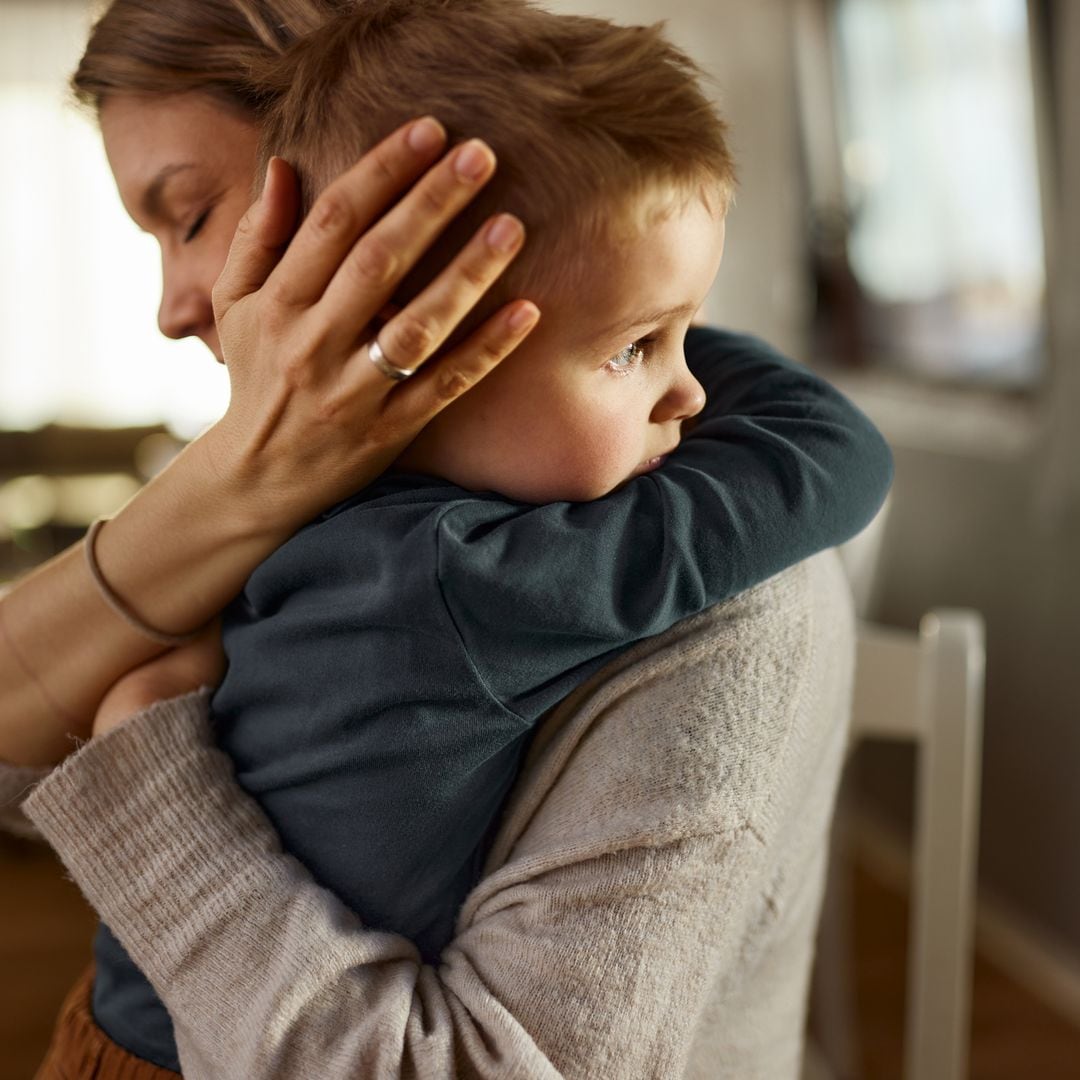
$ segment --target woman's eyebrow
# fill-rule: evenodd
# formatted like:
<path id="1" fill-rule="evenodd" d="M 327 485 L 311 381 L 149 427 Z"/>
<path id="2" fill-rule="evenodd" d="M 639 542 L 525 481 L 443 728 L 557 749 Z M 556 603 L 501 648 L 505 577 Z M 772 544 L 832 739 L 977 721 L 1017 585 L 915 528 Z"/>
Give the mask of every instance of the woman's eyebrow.
<path id="1" fill-rule="evenodd" d="M 173 176 L 180 172 L 194 168 L 194 164 L 188 163 L 167 165 L 159 171 L 144 193 L 141 200 L 142 208 L 145 214 L 155 220 L 162 220 L 167 216 L 162 203 L 162 196 L 166 185 Z"/>

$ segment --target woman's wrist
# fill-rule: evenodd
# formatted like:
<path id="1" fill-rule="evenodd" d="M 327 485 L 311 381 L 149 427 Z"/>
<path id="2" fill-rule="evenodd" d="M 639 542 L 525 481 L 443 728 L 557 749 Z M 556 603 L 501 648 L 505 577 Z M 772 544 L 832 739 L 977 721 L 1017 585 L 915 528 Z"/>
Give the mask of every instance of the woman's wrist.
<path id="1" fill-rule="evenodd" d="M 228 413 L 185 449 L 193 470 L 198 469 L 198 482 L 215 504 L 228 509 L 228 531 L 232 542 L 266 547 L 269 554 L 332 502 L 330 496 L 320 495 L 321 486 L 311 483 L 311 474 L 296 452 L 283 461 L 260 437 L 256 424 Z"/>
<path id="2" fill-rule="evenodd" d="M 166 633 L 184 633 L 208 624 L 239 591 L 253 569 L 298 527 L 294 516 L 275 517 L 274 506 L 285 508 L 280 490 L 275 501 L 255 476 L 232 469 L 212 445 L 197 440 L 111 519 L 96 540 L 97 563 L 110 589 L 141 621 Z M 161 644 L 142 635 L 113 610 L 94 581 L 80 544 L 61 554 L 20 582 L 1 600 L 7 640 L 0 640 L 0 762 L 30 766 L 54 765 L 90 734 L 96 709 L 111 686 L 125 674 L 164 652 Z"/>
<path id="3" fill-rule="evenodd" d="M 278 488 L 218 451 L 213 428 L 190 445 L 112 519 L 97 541 L 98 565 L 113 591 L 145 622 L 166 634 L 186 634 L 198 629 L 214 618 L 241 588 L 252 570 L 303 523 Z"/>

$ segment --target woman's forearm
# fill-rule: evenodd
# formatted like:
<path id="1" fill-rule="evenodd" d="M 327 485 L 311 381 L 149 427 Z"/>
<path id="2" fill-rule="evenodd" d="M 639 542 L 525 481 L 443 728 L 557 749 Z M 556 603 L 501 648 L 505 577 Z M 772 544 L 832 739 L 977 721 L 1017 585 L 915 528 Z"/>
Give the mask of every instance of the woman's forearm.
<path id="1" fill-rule="evenodd" d="M 239 590 L 251 570 L 300 525 L 282 506 L 275 515 L 265 490 L 240 483 L 214 462 L 212 431 L 186 449 L 169 468 L 137 494 L 100 534 L 96 547 L 99 566 L 113 590 L 147 623 L 166 632 L 185 632 L 208 622 Z M 89 738 L 94 711 L 107 690 L 119 677 L 161 652 L 163 647 L 142 636 L 109 608 L 89 575 L 81 542 L 26 577 L 0 600 L 5 633 L 0 636 L 0 760 L 18 765 L 49 765 L 58 761 L 75 746 L 72 737 Z"/>
<path id="2" fill-rule="evenodd" d="M 319 1078 L 592 1077 L 639 1078 L 682 1075 L 705 1033 L 709 1063 L 695 1062 L 701 1075 L 795 1076 L 804 1016 L 803 990 L 810 962 L 822 843 L 842 754 L 852 651 L 851 601 L 836 558 L 825 554 L 651 641 L 570 696 L 548 719 L 494 841 L 486 876 L 466 901 L 438 969 L 423 965 L 411 944 L 397 935 L 368 929 L 290 855 L 256 802 L 237 785 L 231 762 L 214 746 L 204 693 L 160 702 L 91 744 L 36 789 L 26 808 L 96 909 L 155 987 L 174 1018 L 184 1077 Z"/>
<path id="3" fill-rule="evenodd" d="M 649 903 L 651 926 L 637 938 L 641 889 L 688 896 L 705 894 L 698 866 L 723 868 L 733 875 L 749 848 L 718 835 L 700 841 L 701 857 L 688 864 L 677 842 L 631 845 L 622 837 L 617 859 L 601 841 L 602 856 L 544 859 L 535 875 L 509 874 L 521 899 L 510 903 L 496 890 L 445 954 L 438 970 L 422 964 L 412 943 L 395 934 L 369 930 L 287 854 L 257 804 L 237 788 L 227 759 L 212 747 L 199 694 L 153 706 L 128 727 L 94 742 L 34 793 L 29 814 L 58 850 L 85 894 L 150 979 L 173 1015 L 184 1076 L 196 1080 L 232 1075 L 268 1080 L 315 1075 L 331 1080 L 468 1077 L 483 1080 L 510 1077 L 553 1080 L 565 1075 L 641 1078 L 672 1074 L 696 1008 L 678 1008 L 673 984 L 689 978 L 688 966 L 666 961 L 702 934 L 713 913 L 702 905 L 665 924 L 665 903 Z M 626 969 L 604 977 L 609 957 L 634 956 L 633 971 L 663 970 L 668 979 L 651 979 L 656 1004 L 641 1023 L 664 1033 L 664 1038 L 628 1040 L 626 1017 L 647 995 L 628 990 Z M 588 996 L 570 990 L 593 981 L 597 984 Z M 703 964 L 712 954 L 699 948 L 692 960 Z"/>

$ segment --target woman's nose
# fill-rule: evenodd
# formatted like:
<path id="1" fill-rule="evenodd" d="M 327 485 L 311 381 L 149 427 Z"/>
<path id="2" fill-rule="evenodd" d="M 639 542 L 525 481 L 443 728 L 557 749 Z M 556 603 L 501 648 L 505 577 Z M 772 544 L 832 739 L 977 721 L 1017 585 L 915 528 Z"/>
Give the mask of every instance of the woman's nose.
<path id="1" fill-rule="evenodd" d="M 210 289 L 200 287 L 199 283 L 190 279 L 179 279 L 166 273 L 164 277 L 162 296 L 158 314 L 158 325 L 164 335 L 172 339 L 180 339 L 190 336 L 204 336 L 213 326 L 213 316 L 212 297 Z"/>

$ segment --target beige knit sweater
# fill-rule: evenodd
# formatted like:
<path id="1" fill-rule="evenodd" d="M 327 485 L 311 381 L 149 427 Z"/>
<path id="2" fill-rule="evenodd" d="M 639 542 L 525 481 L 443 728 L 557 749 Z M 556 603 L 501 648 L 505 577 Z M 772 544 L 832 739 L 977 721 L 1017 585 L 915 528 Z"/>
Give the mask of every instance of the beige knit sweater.
<path id="1" fill-rule="evenodd" d="M 163 702 L 80 750 L 34 789 L 23 808 L 64 860 L 89 899 L 154 984 L 174 1018 L 185 1077 L 224 1080 L 263 1078 L 590 1078 L 684 1077 L 781 1080 L 798 1075 L 808 972 L 824 871 L 827 831 L 845 740 L 853 651 L 851 604 L 835 554 L 825 553 L 630 650 L 567 699 L 540 730 L 505 817 L 484 877 L 461 911 L 458 932 L 437 969 L 419 964 L 410 942 L 365 927 L 285 853 L 256 805 L 235 785 L 228 760 L 213 748 L 203 693 Z M 10 771 L 0 777 L 10 793 L 24 788 L 28 776 Z"/>

